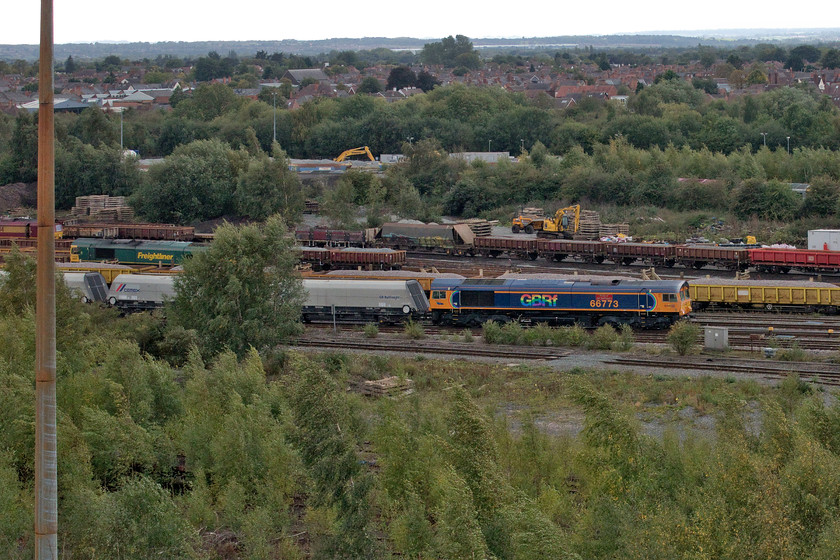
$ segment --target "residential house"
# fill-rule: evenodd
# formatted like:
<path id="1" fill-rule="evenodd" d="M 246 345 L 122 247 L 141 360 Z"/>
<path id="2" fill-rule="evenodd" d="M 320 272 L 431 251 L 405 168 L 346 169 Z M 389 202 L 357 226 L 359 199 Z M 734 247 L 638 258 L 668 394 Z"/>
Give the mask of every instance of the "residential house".
<path id="1" fill-rule="evenodd" d="M 328 84 L 330 83 L 330 79 L 322 69 L 315 68 L 317 69 L 289 69 L 282 77 L 290 80 L 293 86 L 300 86 L 302 82 L 308 78 L 314 80 L 319 83 Z"/>

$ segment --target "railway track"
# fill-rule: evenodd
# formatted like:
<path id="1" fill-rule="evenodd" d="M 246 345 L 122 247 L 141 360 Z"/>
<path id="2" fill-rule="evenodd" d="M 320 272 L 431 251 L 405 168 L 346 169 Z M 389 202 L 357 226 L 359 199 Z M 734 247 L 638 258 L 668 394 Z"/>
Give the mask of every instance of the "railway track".
<path id="1" fill-rule="evenodd" d="M 755 375 L 768 379 L 776 380 L 785 378 L 792 373 L 796 373 L 804 380 L 831 386 L 840 386 L 840 368 L 835 364 L 827 364 L 807 362 L 776 362 L 770 363 L 718 358 L 709 358 L 702 360 L 688 360 L 629 357 L 619 357 L 605 362 L 606 364 L 667 369 L 683 369 L 703 371 L 712 371 L 736 374 Z"/>
<path id="2" fill-rule="evenodd" d="M 797 330 L 780 327 L 771 332 L 765 327 L 729 326 L 729 343 L 731 348 L 748 349 L 764 348 L 769 346 L 790 347 L 795 343 L 802 350 L 840 351 L 840 327 L 833 334 L 829 334 L 816 324 L 813 329 L 803 329 Z M 429 336 L 459 336 L 469 330 L 475 338 L 481 338 L 481 327 L 447 327 L 423 325 L 425 334 Z M 666 344 L 668 331 L 661 331 L 642 330 L 633 332 L 636 343 L 655 344 Z M 396 334 L 404 332 L 404 327 L 397 325 L 382 325 L 378 327 L 380 333 Z M 338 324 L 336 330 L 342 332 L 358 332 L 363 325 Z M 314 323 L 307 327 L 321 331 L 334 328 L 329 323 Z M 702 332 L 697 343 L 703 344 Z"/>
<path id="3" fill-rule="evenodd" d="M 651 268 L 649 264 L 638 263 L 627 265 L 608 263 L 597 264 L 571 260 L 558 262 L 541 259 L 535 260 L 512 258 L 505 256 L 495 258 L 478 256 L 470 257 L 459 257 L 430 252 L 408 251 L 406 263 L 406 267 L 436 268 L 441 272 L 461 274 L 465 276 L 478 276 L 477 271 L 483 270 L 485 276 L 497 276 L 506 272 L 517 271 L 523 273 L 564 274 L 597 275 L 614 275 L 640 277 L 642 270 Z M 713 268 L 700 269 L 677 267 L 657 267 L 656 272 L 663 279 L 684 279 L 689 280 L 708 276 L 719 278 L 731 278 L 735 275 L 732 270 Z M 785 274 L 751 272 L 750 280 L 786 280 L 807 278 L 836 284 L 840 283 L 840 273 L 801 273 L 793 271 Z"/>
<path id="4" fill-rule="evenodd" d="M 500 358 L 515 360 L 553 360 L 568 356 L 571 352 L 546 348 L 490 346 L 478 344 L 442 342 L 436 341 L 402 340 L 375 341 L 341 338 L 328 339 L 318 338 L 309 339 L 303 338 L 290 343 L 289 346 L 329 349 L 344 349 L 361 350 L 375 352 L 394 352 L 416 354 L 435 354 Z"/>

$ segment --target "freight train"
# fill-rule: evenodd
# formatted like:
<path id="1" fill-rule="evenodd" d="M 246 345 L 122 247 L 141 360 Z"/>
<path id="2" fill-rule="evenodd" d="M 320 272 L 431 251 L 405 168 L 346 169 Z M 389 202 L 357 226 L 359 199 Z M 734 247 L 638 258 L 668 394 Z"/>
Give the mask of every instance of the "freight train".
<path id="1" fill-rule="evenodd" d="M 506 257 L 527 260 L 542 258 L 556 262 L 568 260 L 599 264 L 605 262 L 624 265 L 636 263 L 668 267 L 681 266 L 698 270 L 709 267 L 741 271 L 751 269 L 761 272 L 784 273 L 795 271 L 810 273 L 840 273 L 840 251 L 822 251 L 798 249 L 758 248 L 747 246 L 722 246 L 707 244 L 673 244 L 610 242 L 579 240 L 539 239 L 472 235 L 467 225 L 409 224 L 385 224 L 375 236 L 370 231 L 298 230 L 295 235 L 298 242 L 306 245 L 327 247 L 336 244 L 343 246 L 388 247 L 411 251 L 431 251 L 456 256 Z"/>

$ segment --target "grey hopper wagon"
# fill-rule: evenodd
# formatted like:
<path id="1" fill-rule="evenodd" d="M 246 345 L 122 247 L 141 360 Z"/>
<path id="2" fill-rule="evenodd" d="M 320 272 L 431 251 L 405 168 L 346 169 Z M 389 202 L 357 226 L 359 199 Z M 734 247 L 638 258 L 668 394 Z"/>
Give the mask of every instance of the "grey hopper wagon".
<path id="1" fill-rule="evenodd" d="M 347 323 L 364 323 L 368 322 L 389 323 L 398 323 L 424 316 L 429 311 L 429 301 L 417 280 L 399 281 L 377 280 L 341 280 L 303 279 L 303 285 L 307 295 L 302 311 L 304 322 L 321 321 L 331 322 L 335 316 L 335 321 Z"/>

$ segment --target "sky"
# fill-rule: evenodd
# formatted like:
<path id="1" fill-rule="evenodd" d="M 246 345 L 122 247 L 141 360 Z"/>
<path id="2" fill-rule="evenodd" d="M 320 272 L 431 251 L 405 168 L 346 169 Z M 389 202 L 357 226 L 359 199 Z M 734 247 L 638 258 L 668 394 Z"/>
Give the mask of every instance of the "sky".
<path id="1" fill-rule="evenodd" d="M 420 2 L 353 2 L 330 0 L 283 2 L 267 0 L 175 0 L 161 4 L 132 2 L 93 4 L 54 0 L 54 43 L 197 41 L 214 40 L 310 40 L 346 37 L 410 37 L 433 39 L 460 34 L 473 38 L 505 38 L 568 35 L 604 35 L 653 31 L 680 31 L 722 29 L 765 29 L 839 27 L 840 23 L 818 18 L 814 14 L 826 14 L 833 2 L 826 0 L 804 0 L 794 3 L 769 0 L 758 5 L 752 2 L 715 0 L 690 3 L 659 0 L 572 2 L 533 0 L 523 3 L 495 0 L 424 0 Z M 0 34 L 0 44 L 35 44 L 39 43 L 40 1 L 22 0 L 5 14 L 14 14 Z"/>

